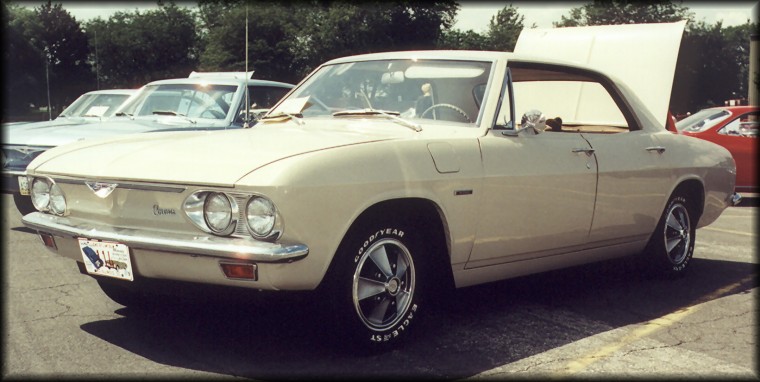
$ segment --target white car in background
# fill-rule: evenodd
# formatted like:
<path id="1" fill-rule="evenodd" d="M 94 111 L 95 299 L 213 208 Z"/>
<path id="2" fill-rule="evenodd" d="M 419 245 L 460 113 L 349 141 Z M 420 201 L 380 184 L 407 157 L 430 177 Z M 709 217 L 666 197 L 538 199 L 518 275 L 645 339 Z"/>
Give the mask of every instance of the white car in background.
<path id="1" fill-rule="evenodd" d="M 50 148 L 87 139 L 137 133 L 174 130 L 218 130 L 236 128 L 254 124 L 256 114 L 264 112 L 282 98 L 293 86 L 286 83 L 251 79 L 252 72 L 214 72 L 202 73 L 192 72 L 188 78 L 171 79 L 155 81 L 144 86 L 113 112 L 111 117 L 95 123 L 73 123 L 38 126 L 34 124 L 21 124 L 4 129 L 2 153 L 3 165 L 3 192 L 13 193 L 15 203 L 22 215 L 34 211 L 29 196 L 29 190 L 25 175 L 26 166 L 37 156 Z M 91 104 L 84 104 L 73 109 L 88 114 L 112 112 Z M 246 118 L 248 112 L 252 118 Z"/>

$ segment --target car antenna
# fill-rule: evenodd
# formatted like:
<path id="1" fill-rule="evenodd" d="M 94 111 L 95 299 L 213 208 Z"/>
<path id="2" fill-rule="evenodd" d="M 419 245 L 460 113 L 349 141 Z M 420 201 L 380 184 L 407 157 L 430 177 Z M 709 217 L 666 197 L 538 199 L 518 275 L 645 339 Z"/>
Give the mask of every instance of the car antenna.
<path id="1" fill-rule="evenodd" d="M 250 98 L 248 82 L 248 26 L 249 22 L 248 15 L 248 1 L 245 5 L 246 9 L 246 14 L 245 37 L 245 74 L 244 79 L 245 85 L 245 100 L 246 110 L 244 123 L 242 128 L 250 128 L 249 122 L 250 120 Z"/>

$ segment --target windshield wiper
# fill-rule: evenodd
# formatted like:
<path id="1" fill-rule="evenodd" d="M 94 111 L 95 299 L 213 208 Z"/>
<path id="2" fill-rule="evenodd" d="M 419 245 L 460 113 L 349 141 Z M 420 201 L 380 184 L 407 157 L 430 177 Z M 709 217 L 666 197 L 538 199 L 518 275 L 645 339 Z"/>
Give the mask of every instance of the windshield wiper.
<path id="1" fill-rule="evenodd" d="M 197 124 L 197 121 L 189 117 L 188 118 L 185 114 L 174 112 L 176 111 L 168 110 L 156 110 L 151 113 L 154 115 L 165 115 L 182 117 L 187 121 L 188 121 L 193 124 Z"/>
<path id="2" fill-rule="evenodd" d="M 184 116 L 184 114 L 181 114 L 171 110 L 156 110 L 152 112 L 152 114 L 157 115 L 163 115 L 180 116 Z"/>
<path id="3" fill-rule="evenodd" d="M 394 121 L 417 132 L 422 131 L 422 127 L 418 124 L 411 122 L 399 117 L 400 113 L 396 111 L 389 111 L 374 109 L 359 109 L 339 111 L 331 114 L 336 117 L 340 116 L 363 115 L 382 115 L 388 117 Z"/>
<path id="4" fill-rule="evenodd" d="M 133 115 L 128 113 L 122 112 L 118 112 L 113 115 L 115 116 L 125 116 L 132 117 Z"/>
<path id="5" fill-rule="evenodd" d="M 304 125 L 306 123 L 302 119 L 303 115 L 299 113 L 298 114 L 283 112 L 279 112 L 274 114 L 264 116 L 259 120 L 263 121 L 280 118 L 289 117 L 282 120 L 292 120 L 300 125 Z"/>

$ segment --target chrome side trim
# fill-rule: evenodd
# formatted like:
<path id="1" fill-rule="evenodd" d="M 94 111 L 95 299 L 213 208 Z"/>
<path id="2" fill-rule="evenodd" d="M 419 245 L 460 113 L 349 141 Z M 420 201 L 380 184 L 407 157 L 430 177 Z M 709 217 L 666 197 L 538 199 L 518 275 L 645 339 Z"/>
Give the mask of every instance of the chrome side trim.
<path id="1" fill-rule="evenodd" d="M 79 237 L 119 242 L 134 248 L 212 257 L 233 260 L 247 260 L 257 262 L 289 262 L 302 259 L 307 256 L 309 251 L 306 245 L 295 243 L 268 243 L 252 239 L 208 236 L 196 236 L 196 235 L 104 226 L 97 227 L 84 222 L 78 222 L 72 219 L 36 212 L 23 216 L 22 221 L 25 226 L 37 231 L 63 237 Z"/>
<path id="2" fill-rule="evenodd" d="M 4 170 L 2 172 L 3 175 L 22 176 L 27 176 L 26 171 L 5 170 Z"/>
<path id="3" fill-rule="evenodd" d="M 185 191 L 188 187 L 180 186 L 170 186 L 157 184 L 120 182 L 113 182 L 119 184 L 116 188 L 137 190 L 163 192 L 180 193 Z M 72 184 L 85 185 L 90 180 L 66 178 L 60 178 L 52 176 L 47 176 L 53 179 L 58 183 Z M 97 180 L 98 183 L 105 183 L 106 181 Z"/>

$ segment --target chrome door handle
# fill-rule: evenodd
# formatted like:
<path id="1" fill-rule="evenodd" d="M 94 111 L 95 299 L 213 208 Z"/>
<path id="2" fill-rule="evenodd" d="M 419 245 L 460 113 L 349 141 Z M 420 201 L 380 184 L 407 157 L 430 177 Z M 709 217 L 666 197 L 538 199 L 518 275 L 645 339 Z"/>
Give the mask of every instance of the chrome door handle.
<path id="1" fill-rule="evenodd" d="M 595 150 L 592 148 L 575 148 L 571 151 L 574 153 L 584 153 L 588 156 L 590 156 L 594 154 Z"/>
<path id="2" fill-rule="evenodd" d="M 659 154 L 663 154 L 661 153 L 665 152 L 666 148 L 661 146 L 652 146 L 654 147 L 649 147 L 645 149 L 648 151 L 655 151 Z"/>

